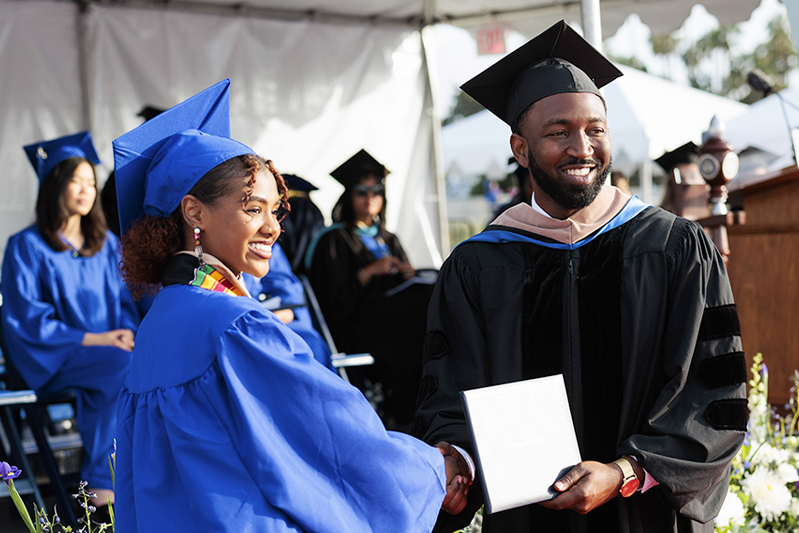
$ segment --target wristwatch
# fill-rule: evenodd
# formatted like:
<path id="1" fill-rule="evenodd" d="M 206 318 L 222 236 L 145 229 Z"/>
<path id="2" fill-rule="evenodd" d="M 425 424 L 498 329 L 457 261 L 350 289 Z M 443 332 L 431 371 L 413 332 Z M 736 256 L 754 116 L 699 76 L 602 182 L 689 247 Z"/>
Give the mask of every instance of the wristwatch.
<path id="1" fill-rule="evenodd" d="M 618 465 L 621 470 L 623 476 L 623 480 L 619 490 L 620 495 L 626 499 L 636 492 L 639 486 L 639 481 L 630 462 L 627 458 L 623 457 L 612 462 Z"/>

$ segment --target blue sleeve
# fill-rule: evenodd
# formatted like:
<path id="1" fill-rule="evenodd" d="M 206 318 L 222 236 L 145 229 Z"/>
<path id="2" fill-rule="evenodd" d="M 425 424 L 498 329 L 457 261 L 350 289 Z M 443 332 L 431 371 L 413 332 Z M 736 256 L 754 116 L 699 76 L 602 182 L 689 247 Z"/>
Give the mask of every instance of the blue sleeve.
<path id="1" fill-rule="evenodd" d="M 130 329 L 135 335 L 141 320 L 141 315 L 138 304 L 134 300 L 124 280 L 121 276 L 119 269 L 119 265 L 121 257 L 117 239 L 115 235 L 107 230 L 106 245 L 110 247 L 111 253 L 110 278 L 118 280 L 118 290 L 120 302 L 121 318 L 120 328 Z"/>
<path id="2" fill-rule="evenodd" d="M 262 292 L 275 296 L 279 296 L 283 303 L 295 305 L 302 304 L 304 299 L 302 284 L 293 272 L 289 261 L 279 244 L 275 243 L 272 249 L 272 257 L 269 262 L 270 267 L 268 274 L 261 279 Z"/>
<path id="3" fill-rule="evenodd" d="M 311 356 L 281 324 L 248 314 L 239 319 L 221 336 L 218 346 L 218 366 L 227 390 L 213 388 L 221 397 L 209 398 L 210 404 L 217 407 L 220 420 L 226 421 L 239 457 L 263 492 L 270 495 L 270 501 L 308 531 L 352 532 L 385 531 L 431 531 L 446 491 L 444 462 L 439 451 L 405 434 L 387 432 L 376 414 L 360 392 L 314 361 Z"/>
<path id="4" fill-rule="evenodd" d="M 48 301 L 44 293 L 47 288 L 47 279 L 42 270 L 45 266 L 44 259 L 34 245 L 21 234 L 9 239 L 2 266 L 3 326 L 10 355 L 30 386 L 36 388 L 52 376 L 62 365 L 71 352 L 79 347 L 86 331 L 72 327 L 57 319 L 56 307 Z"/>

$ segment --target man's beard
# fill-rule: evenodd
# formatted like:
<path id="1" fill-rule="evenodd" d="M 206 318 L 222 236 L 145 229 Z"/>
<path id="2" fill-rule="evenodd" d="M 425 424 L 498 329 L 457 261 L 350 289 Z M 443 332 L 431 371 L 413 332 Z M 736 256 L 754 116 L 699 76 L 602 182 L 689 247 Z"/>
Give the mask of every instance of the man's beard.
<path id="1" fill-rule="evenodd" d="M 611 170 L 611 162 L 589 183 L 585 185 L 570 184 L 548 174 L 538 165 L 533 156 L 532 151 L 528 149 L 528 163 L 531 174 L 539 188 L 557 204 L 567 210 L 578 210 L 588 206 L 594 201 L 604 185 Z M 588 164 L 597 165 L 596 160 L 582 160 L 574 159 L 566 163 L 570 165 Z"/>

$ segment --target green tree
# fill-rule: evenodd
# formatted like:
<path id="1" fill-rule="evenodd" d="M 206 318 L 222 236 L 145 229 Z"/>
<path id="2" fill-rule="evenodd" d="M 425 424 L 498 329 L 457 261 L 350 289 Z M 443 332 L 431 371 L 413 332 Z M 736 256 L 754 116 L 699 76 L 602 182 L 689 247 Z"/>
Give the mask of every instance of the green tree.
<path id="1" fill-rule="evenodd" d="M 673 78 L 672 61 L 678 58 L 676 53 L 680 42 L 680 40 L 671 34 L 652 34 L 650 37 L 650 42 L 655 55 L 663 57 L 667 62 L 668 69 L 667 76 Z"/>
<path id="2" fill-rule="evenodd" d="M 792 41 L 789 27 L 784 17 L 777 17 L 770 22 L 768 27 L 769 41 L 758 46 L 753 53 L 746 58 L 747 62 L 767 75 L 777 91 L 784 89 L 787 85 L 787 75 L 799 65 L 799 55 Z M 751 90 L 744 101 L 751 102 L 756 101 L 764 96 Z"/>
<path id="3" fill-rule="evenodd" d="M 460 119 L 465 118 L 484 109 L 484 107 L 463 91 L 459 91 L 452 105 L 449 115 L 442 120 L 442 126 L 446 125 Z"/>
<path id="4" fill-rule="evenodd" d="M 694 87 L 748 103 L 762 99 L 763 95 L 752 90 L 747 83 L 747 76 L 754 69 L 758 69 L 767 75 L 776 91 L 786 88 L 788 75 L 799 66 L 799 55 L 793 43 L 786 18 L 781 15 L 774 18 L 768 25 L 768 35 L 766 41 L 757 46 L 753 52 L 748 54 L 733 55 L 734 41 L 740 37 L 740 29 L 736 26 L 722 26 L 710 31 L 695 42 L 680 50 L 682 43 L 671 35 L 651 35 L 650 40 L 654 53 L 668 60 L 673 59 L 681 61 L 685 66 L 690 84 Z M 673 78 L 673 65 L 669 65 L 669 78 Z"/>
<path id="5" fill-rule="evenodd" d="M 740 33 L 736 26 L 721 26 L 710 31 L 689 47 L 682 55 L 683 59 L 688 70 L 689 81 L 693 87 L 719 94 L 724 94 L 724 87 L 727 77 L 712 65 L 729 65 L 733 63 L 731 56 L 731 41 Z"/>
<path id="6" fill-rule="evenodd" d="M 641 60 L 636 57 L 629 57 L 617 56 L 610 54 L 608 56 L 611 61 L 632 67 L 643 72 L 647 72 L 647 67 Z"/>

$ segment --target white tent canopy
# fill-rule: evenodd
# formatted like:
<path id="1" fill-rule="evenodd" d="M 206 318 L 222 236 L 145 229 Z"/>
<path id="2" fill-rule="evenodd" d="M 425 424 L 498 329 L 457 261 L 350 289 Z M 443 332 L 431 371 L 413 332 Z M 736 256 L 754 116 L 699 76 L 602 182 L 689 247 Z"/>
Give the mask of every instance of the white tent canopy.
<path id="1" fill-rule="evenodd" d="M 756 148 L 779 157 L 767 170 L 771 171 L 778 170 L 791 164 L 793 159 L 792 130 L 799 128 L 799 88 L 787 88 L 778 94 L 773 94 L 751 105 L 747 113 L 727 122 L 724 136 L 727 141 L 731 143 L 736 151 L 740 151 L 750 147 Z M 780 97 L 785 100 L 785 113 L 780 102 Z"/>
<path id="2" fill-rule="evenodd" d="M 311 20 L 319 22 L 379 23 L 402 24 L 419 27 L 424 24 L 444 22 L 470 29 L 474 29 L 487 23 L 505 23 L 524 34 L 531 37 L 562 19 L 581 24 L 581 9 L 591 9 L 592 0 L 568 1 L 534 0 L 245 0 L 94 0 L 98 3 L 132 6 L 154 6 L 187 11 L 288 20 Z M 695 4 L 700 3 L 724 25 L 748 19 L 761 0 L 704 0 L 700 2 L 693 0 L 595 0 L 601 11 L 603 37 L 612 36 L 631 13 L 635 13 L 656 33 L 670 32 L 679 28 Z"/>
<path id="3" fill-rule="evenodd" d="M 179 10 L 124 8 L 96 3 L 83 16 L 74 2 L 0 1 L 0 157 L 5 171 L 0 176 L 0 241 L 31 223 L 38 185 L 21 145 L 82 130 L 90 126 L 105 167 L 98 172 L 102 184 L 112 165 L 111 140 L 141 123 L 135 114 L 146 104 L 167 108 L 224 78 L 231 78 L 232 135 L 274 161 L 278 169 L 305 177 L 322 189 L 313 197 L 323 211 L 329 213 L 342 189 L 327 173 L 363 147 L 393 171 L 387 181 L 389 199 L 388 226 L 400 234 L 414 263 L 420 267 L 440 265 L 441 223 L 439 218 L 433 137 L 435 121 L 424 51 L 419 32 L 407 26 L 317 23 L 308 20 L 290 21 L 183 12 Z"/>
<path id="4" fill-rule="evenodd" d="M 621 65 L 616 65 L 625 74 L 604 88 L 615 168 L 630 174 L 639 167 L 649 165 L 652 160 L 690 140 L 699 143 L 713 116 L 718 115 L 721 120 L 728 121 L 747 112 L 748 106 L 742 103 L 682 85 Z M 444 154 L 444 168 L 450 170 L 455 164 L 458 172 L 474 175 L 487 174 L 499 165 L 504 168 L 511 153 L 509 144 L 510 128 L 486 110 L 444 127 L 442 131 L 442 143 Z M 651 197 L 643 200 L 653 201 Z"/>
<path id="5" fill-rule="evenodd" d="M 365 148 L 394 171 L 388 181 L 388 227 L 399 234 L 416 266 L 437 266 L 446 247 L 446 215 L 439 159 L 437 118 L 433 107 L 425 25 L 447 21 L 473 30 L 487 23 L 501 23 L 531 36 L 560 19 L 581 23 L 580 7 L 596 19 L 601 5 L 604 36 L 611 36 L 628 15 L 634 11 L 658 33 L 679 28 L 696 0 L 583 0 L 574 3 L 539 0 L 29 0 L 0 0 L 0 162 L 5 170 L 0 178 L 0 248 L 10 234 L 31 223 L 37 185 L 20 147 L 24 144 L 90 128 L 106 165 L 100 172 L 101 183 L 112 165 L 110 140 L 139 124 L 135 114 L 145 103 L 167 108 L 227 76 L 232 79 L 232 135 L 275 160 L 278 168 L 306 177 L 322 189 L 313 198 L 328 213 L 342 189 L 326 174 L 359 148 Z M 760 0 L 704 0 L 705 7 L 723 23 L 746 19 Z"/>

